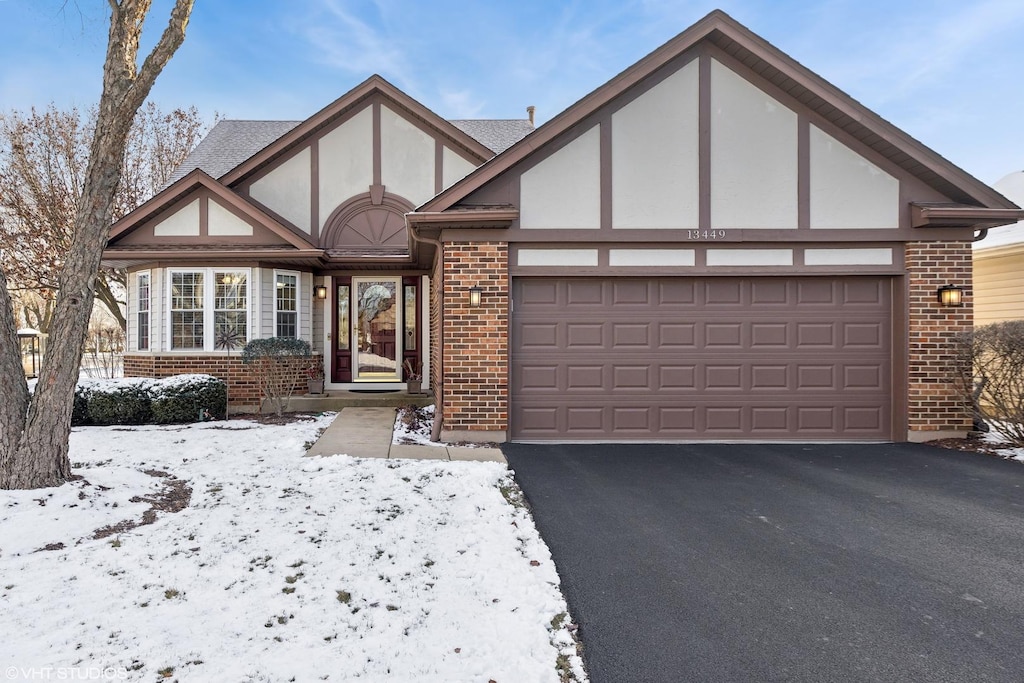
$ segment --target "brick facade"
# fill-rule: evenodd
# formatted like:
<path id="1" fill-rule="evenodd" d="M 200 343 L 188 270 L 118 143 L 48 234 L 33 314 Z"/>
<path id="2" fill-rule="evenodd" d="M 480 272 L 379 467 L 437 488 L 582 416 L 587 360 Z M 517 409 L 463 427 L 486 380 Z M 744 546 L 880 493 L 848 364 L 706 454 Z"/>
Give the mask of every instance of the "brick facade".
<path id="1" fill-rule="evenodd" d="M 970 403 L 956 387 L 952 339 L 958 334 L 970 331 L 973 324 L 971 286 L 972 258 L 971 243 L 964 241 L 907 243 L 905 255 L 908 278 L 908 382 L 907 396 L 909 441 L 922 441 L 954 434 L 962 435 L 973 426 Z M 943 307 L 937 300 L 937 289 L 950 283 L 965 288 L 964 306 L 956 308 Z"/>
<path id="2" fill-rule="evenodd" d="M 260 401 L 260 389 L 250 367 L 244 364 L 237 352 L 229 358 L 225 354 L 196 356 L 184 355 L 137 355 L 125 354 L 124 359 L 124 377 L 141 377 L 160 378 L 181 374 L 206 374 L 228 381 L 229 409 L 237 410 L 241 409 L 254 410 L 258 408 Z M 306 394 L 306 378 L 302 376 L 296 379 L 296 394 Z"/>
<path id="3" fill-rule="evenodd" d="M 509 302 L 508 247 L 506 243 L 454 242 L 444 245 L 442 278 L 435 277 L 433 281 L 442 283 L 441 312 L 443 319 L 443 337 L 440 351 L 444 384 L 442 394 L 443 438 L 453 439 L 505 441 L 508 427 L 508 312 Z M 468 289 L 475 286 L 482 287 L 481 305 L 470 307 Z"/>

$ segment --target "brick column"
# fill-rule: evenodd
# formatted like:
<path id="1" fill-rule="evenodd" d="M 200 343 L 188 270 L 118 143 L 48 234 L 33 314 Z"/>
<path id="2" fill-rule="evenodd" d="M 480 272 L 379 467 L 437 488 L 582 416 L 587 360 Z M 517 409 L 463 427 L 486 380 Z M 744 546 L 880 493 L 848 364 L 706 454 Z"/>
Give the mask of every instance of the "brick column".
<path id="1" fill-rule="evenodd" d="M 507 437 L 508 403 L 508 305 L 509 297 L 508 248 L 506 243 L 469 242 L 453 242 L 444 245 L 441 285 L 443 289 L 441 344 L 443 384 L 440 409 L 443 420 L 441 439 L 448 441 L 505 441 Z M 468 289 L 475 286 L 483 289 L 479 307 L 470 307 Z"/>
<path id="2" fill-rule="evenodd" d="M 971 331 L 973 324 L 973 315 L 971 287 L 972 257 L 970 241 L 910 243 L 906 244 L 906 267 L 908 275 L 908 441 L 923 441 L 964 435 L 972 428 L 972 413 L 970 403 L 956 386 L 953 345 L 955 334 Z M 950 283 L 965 289 L 964 305 L 958 308 L 944 307 L 937 301 L 937 289 Z"/>

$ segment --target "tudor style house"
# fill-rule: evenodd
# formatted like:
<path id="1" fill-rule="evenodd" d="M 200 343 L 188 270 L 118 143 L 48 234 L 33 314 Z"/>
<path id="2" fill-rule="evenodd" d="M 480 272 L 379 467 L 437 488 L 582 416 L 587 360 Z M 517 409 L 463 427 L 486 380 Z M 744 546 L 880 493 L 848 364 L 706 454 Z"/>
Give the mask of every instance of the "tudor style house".
<path id="1" fill-rule="evenodd" d="M 240 404 L 257 400 L 235 358 L 218 349 L 218 334 L 230 328 L 242 337 L 298 336 L 324 355 L 329 390 L 390 387 L 421 366 L 435 397 L 442 438 L 491 441 L 922 440 L 965 433 L 971 426 L 970 407 L 954 385 L 950 365 L 952 335 L 972 327 L 971 244 L 977 231 L 1024 219 L 1016 205 L 886 121 L 717 10 L 536 130 L 526 121 L 445 121 L 379 78 L 373 77 L 304 122 L 221 122 L 195 150 L 172 185 L 113 227 L 104 262 L 129 269 L 129 343 L 125 374 L 161 375 L 200 370 L 227 377 Z"/>

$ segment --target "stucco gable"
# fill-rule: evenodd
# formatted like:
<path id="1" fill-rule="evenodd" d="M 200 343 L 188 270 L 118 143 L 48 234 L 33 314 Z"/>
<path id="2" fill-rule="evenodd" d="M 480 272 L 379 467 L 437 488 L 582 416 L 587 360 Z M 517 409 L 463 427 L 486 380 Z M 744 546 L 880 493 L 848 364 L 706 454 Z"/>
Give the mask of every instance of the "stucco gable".
<path id="1" fill-rule="evenodd" d="M 603 109 L 617 107 L 616 101 L 628 100 L 636 89 L 644 89 L 648 80 L 680 67 L 703 52 L 731 65 L 734 71 L 746 71 L 770 90 L 785 94 L 785 99 L 830 132 L 842 131 L 845 143 L 854 151 L 879 160 L 901 175 L 913 178 L 930 202 L 944 200 L 979 209 L 1014 209 L 1018 208 L 997 192 L 902 131 L 720 11 L 716 10 L 531 133 L 528 143 L 523 140 L 417 209 L 418 214 L 440 213 L 460 204 L 477 205 L 508 193 L 487 189 L 517 165 L 525 169 L 566 142 L 566 136 L 574 136 L 573 131 L 596 121 Z"/>
<path id="2" fill-rule="evenodd" d="M 158 247 L 215 245 L 285 247 L 305 250 L 315 248 L 310 243 L 219 183 L 198 168 L 173 184 L 112 226 L 107 249 L 147 246 Z"/>

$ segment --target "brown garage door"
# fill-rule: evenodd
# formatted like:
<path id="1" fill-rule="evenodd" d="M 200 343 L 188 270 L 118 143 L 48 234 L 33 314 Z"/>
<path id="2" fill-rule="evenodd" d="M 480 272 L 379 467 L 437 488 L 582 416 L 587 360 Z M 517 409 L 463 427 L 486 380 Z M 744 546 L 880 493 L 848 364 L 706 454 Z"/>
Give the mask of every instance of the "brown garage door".
<path id="1" fill-rule="evenodd" d="M 513 440 L 615 440 L 660 441 L 701 439 L 800 440 L 885 440 L 891 437 L 891 279 L 875 277 L 821 278 L 760 277 L 753 278 L 716 278 L 602 279 L 519 278 L 513 282 L 513 312 L 511 426 Z"/>

